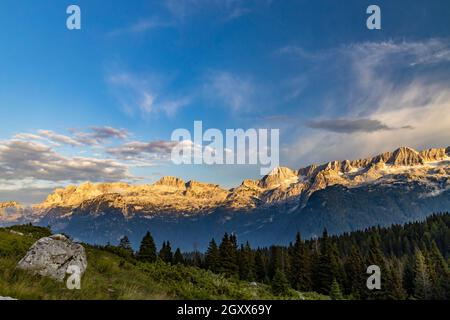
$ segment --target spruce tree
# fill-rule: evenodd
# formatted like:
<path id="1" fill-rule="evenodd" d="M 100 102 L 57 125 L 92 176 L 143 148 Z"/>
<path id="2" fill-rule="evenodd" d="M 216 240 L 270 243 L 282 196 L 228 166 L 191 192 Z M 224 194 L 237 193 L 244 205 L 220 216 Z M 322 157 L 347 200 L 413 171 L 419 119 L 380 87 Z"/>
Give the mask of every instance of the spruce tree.
<path id="1" fill-rule="evenodd" d="M 127 253 L 125 254 L 133 255 L 134 253 L 133 249 L 132 248 L 131 244 L 127 236 L 125 234 L 120 240 L 118 247 L 119 248 L 125 252 Z"/>
<path id="2" fill-rule="evenodd" d="M 159 253 L 159 257 L 163 262 L 170 263 L 172 262 L 173 256 L 170 244 L 170 242 L 166 241 L 168 242 L 163 242 L 162 247 Z"/>
<path id="3" fill-rule="evenodd" d="M 267 265 L 266 260 L 264 254 L 261 249 L 258 249 L 255 254 L 255 272 L 256 280 L 260 282 L 267 283 L 269 282 L 269 280 L 267 272 Z"/>
<path id="4" fill-rule="evenodd" d="M 346 276 L 345 289 L 346 294 L 351 295 L 356 299 L 364 298 L 367 290 L 366 285 L 366 272 L 365 267 L 364 260 L 358 248 L 354 244 L 351 249 L 351 252 L 345 263 Z"/>
<path id="5" fill-rule="evenodd" d="M 331 287 L 332 282 L 335 277 L 336 271 L 334 268 L 333 256 L 331 243 L 326 229 L 325 229 L 322 237 L 320 243 L 320 252 L 316 261 L 314 277 L 315 288 L 317 292 L 324 294 L 329 294 Z"/>
<path id="6" fill-rule="evenodd" d="M 301 291 L 311 291 L 311 264 L 310 255 L 308 249 L 301 239 L 300 233 L 297 233 L 295 242 L 293 246 L 291 251 L 292 261 L 292 279 L 293 287 Z"/>
<path id="7" fill-rule="evenodd" d="M 289 292 L 289 283 L 287 279 L 285 274 L 279 269 L 277 269 L 272 280 L 272 291 L 275 295 L 284 296 L 288 294 Z"/>
<path id="8" fill-rule="evenodd" d="M 428 266 L 426 264 L 425 258 L 420 249 L 416 249 L 415 257 L 414 270 L 414 298 L 423 300 L 430 299 L 431 295 L 431 287 L 430 278 L 428 270 Z"/>
<path id="9" fill-rule="evenodd" d="M 430 268 L 433 268 L 434 270 L 435 277 L 433 285 L 433 299 L 446 300 L 450 298 L 450 272 L 449 267 L 447 263 L 438 248 L 434 240 L 431 245 L 430 256 L 431 263 L 430 264 Z"/>
<path id="10" fill-rule="evenodd" d="M 213 238 L 209 244 L 209 245 L 205 255 L 205 267 L 215 273 L 219 271 L 219 261 L 220 257 L 219 254 L 219 250 L 216 243 L 214 239 Z"/>
<path id="11" fill-rule="evenodd" d="M 378 229 L 376 233 L 370 236 L 369 243 L 369 251 L 367 261 L 367 266 L 374 265 L 380 267 L 381 277 L 381 290 L 376 289 L 370 290 L 372 291 L 367 290 L 369 299 L 388 299 L 388 289 L 387 285 L 390 281 L 390 271 L 387 266 L 380 244 Z"/>
<path id="12" fill-rule="evenodd" d="M 219 256 L 220 256 L 218 268 L 218 272 L 226 274 L 230 276 L 238 275 L 237 252 L 236 243 L 236 239 L 234 235 L 229 236 L 226 232 L 219 247 Z"/>
<path id="13" fill-rule="evenodd" d="M 242 280 L 253 281 L 255 277 L 254 276 L 254 257 L 253 252 L 251 249 L 249 242 L 246 242 L 245 246 L 241 244 L 241 247 L 238 253 L 238 257 L 239 275 Z"/>
<path id="14" fill-rule="evenodd" d="M 174 255 L 173 260 L 173 264 L 176 265 L 180 264 L 184 264 L 184 258 L 179 248 L 177 248 Z"/>
<path id="15" fill-rule="evenodd" d="M 138 250 L 137 256 L 138 260 L 145 262 L 151 262 L 151 263 L 156 261 L 157 254 L 156 253 L 156 248 L 153 237 L 152 236 L 148 231 L 145 236 L 143 238 L 141 242 L 139 252 Z"/>
<path id="16" fill-rule="evenodd" d="M 390 281 L 391 282 L 387 283 L 387 297 L 388 299 L 399 300 L 405 300 L 407 295 L 402 283 L 401 267 L 399 263 L 396 261 L 394 261 L 392 267 L 388 269 L 390 273 L 389 276 Z"/>
<path id="17" fill-rule="evenodd" d="M 331 286 L 330 292 L 329 294 L 331 299 L 334 300 L 343 300 L 344 298 L 341 291 L 339 284 L 336 279 L 333 279 Z"/>

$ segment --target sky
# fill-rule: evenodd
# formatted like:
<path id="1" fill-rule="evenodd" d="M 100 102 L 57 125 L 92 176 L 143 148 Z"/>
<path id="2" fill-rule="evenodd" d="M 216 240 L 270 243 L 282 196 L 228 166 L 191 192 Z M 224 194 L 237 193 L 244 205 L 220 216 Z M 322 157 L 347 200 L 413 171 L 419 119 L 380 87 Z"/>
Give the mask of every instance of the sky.
<path id="1" fill-rule="evenodd" d="M 450 146 L 450 2 L 433 0 L 364 1 L 210 0 L 125 1 L 83 0 L 61 1 L 2 0 L 0 4 L 0 192 L 0 201 L 13 200 L 29 203 L 41 202 L 52 189 L 82 182 L 125 181 L 132 183 L 151 183 L 167 175 L 219 184 L 225 187 L 237 186 L 244 178 L 261 178 L 258 165 L 175 165 L 170 161 L 171 133 L 178 128 L 193 130 L 194 121 L 201 120 L 205 129 L 264 128 L 280 130 L 280 164 L 295 169 L 314 163 L 366 157 L 405 146 L 421 149 Z M 373 3 L 381 8 L 381 30 L 368 30 L 366 8 Z M 81 30 L 68 30 L 66 9 L 72 3 L 81 8 Z"/>

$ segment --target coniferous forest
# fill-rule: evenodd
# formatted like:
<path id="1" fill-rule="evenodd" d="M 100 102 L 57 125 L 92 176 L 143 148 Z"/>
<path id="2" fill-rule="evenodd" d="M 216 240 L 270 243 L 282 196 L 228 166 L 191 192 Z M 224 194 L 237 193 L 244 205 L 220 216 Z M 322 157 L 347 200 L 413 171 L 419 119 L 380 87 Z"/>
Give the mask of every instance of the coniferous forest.
<path id="1" fill-rule="evenodd" d="M 272 286 L 272 291 L 276 294 L 282 295 L 292 288 L 304 292 L 315 292 L 329 296 L 333 299 L 433 299 L 444 300 L 450 298 L 450 213 L 431 215 L 424 221 L 386 227 L 375 227 L 331 237 L 325 229 L 320 238 L 304 240 L 298 233 L 289 246 L 275 246 L 260 248 L 252 248 L 250 243 L 239 244 L 237 237 L 232 234 L 225 234 L 219 243 L 212 238 L 206 253 L 194 252 L 182 254 L 178 248 L 173 255 L 169 241 L 165 242 L 158 253 L 150 232 L 146 234 L 136 255 L 138 259 L 149 262 L 162 261 L 173 264 L 186 264 L 250 282 L 266 283 Z M 369 276 L 366 269 L 371 265 L 379 266 L 381 273 L 381 289 L 368 290 L 366 283 Z M 119 247 L 132 253 L 128 239 L 122 239 Z"/>

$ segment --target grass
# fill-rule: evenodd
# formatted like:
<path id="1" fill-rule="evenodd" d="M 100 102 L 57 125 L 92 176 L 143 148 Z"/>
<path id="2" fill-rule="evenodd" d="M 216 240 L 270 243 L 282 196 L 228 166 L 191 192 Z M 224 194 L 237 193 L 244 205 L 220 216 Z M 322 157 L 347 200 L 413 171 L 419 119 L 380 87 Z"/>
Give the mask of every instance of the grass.
<path id="1" fill-rule="evenodd" d="M 19 299 L 33 300 L 37 299 L 54 300 L 113 300 L 184 299 L 238 299 L 242 300 L 261 299 L 323 299 L 327 297 L 312 293 L 300 293 L 292 289 L 287 296 L 281 297 L 273 295 L 269 286 L 262 284 L 253 286 L 246 282 L 232 279 L 197 268 L 178 265 L 173 266 L 163 263 L 155 263 L 151 264 L 138 262 L 133 259 L 127 259 L 103 249 L 85 245 L 88 262 L 88 266 L 81 282 L 81 290 L 68 290 L 64 283 L 58 282 L 48 278 L 35 275 L 16 269 L 16 264 L 26 253 L 30 247 L 37 239 L 50 234 L 49 229 L 30 226 L 18 226 L 7 228 L 0 228 L 0 296 L 8 296 Z"/>

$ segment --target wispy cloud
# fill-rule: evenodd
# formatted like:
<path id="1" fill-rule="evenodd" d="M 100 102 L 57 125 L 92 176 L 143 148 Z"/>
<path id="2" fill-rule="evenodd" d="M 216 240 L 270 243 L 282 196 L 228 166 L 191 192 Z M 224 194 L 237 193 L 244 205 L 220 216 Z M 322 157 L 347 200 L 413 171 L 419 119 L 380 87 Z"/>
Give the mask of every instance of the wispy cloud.
<path id="1" fill-rule="evenodd" d="M 188 95 L 171 95 L 165 87 L 167 80 L 155 75 L 140 76 L 135 74 L 127 73 L 118 73 L 112 75 L 107 78 L 108 83 L 111 85 L 115 95 L 123 108 L 128 114 L 133 114 L 137 111 L 144 116 L 162 113 L 170 117 L 175 115 L 179 109 L 189 105 L 192 98 Z"/>
<path id="2" fill-rule="evenodd" d="M 157 141 L 144 142 L 140 141 L 132 141 L 124 144 L 117 147 L 107 149 L 106 152 L 120 159 L 129 160 L 141 160 L 150 158 L 157 159 L 167 159 L 170 155 L 173 147 L 177 145 L 179 142 L 171 141 L 166 141 L 161 140 Z"/>
<path id="3" fill-rule="evenodd" d="M 207 77 L 206 94 L 211 99 L 222 104 L 224 106 L 231 109 L 232 112 L 243 111 L 249 111 L 254 105 L 257 89 L 255 83 L 249 78 L 228 72 L 221 71 L 219 72 L 211 72 Z"/>
<path id="4" fill-rule="evenodd" d="M 75 140 L 85 145 L 97 145 L 105 142 L 106 140 L 115 139 L 123 140 L 130 136 L 130 134 L 127 130 L 123 129 L 114 128 L 109 126 L 97 127 L 93 126 L 95 127 L 91 127 L 91 132 L 77 132 L 73 131 Z"/>
<path id="5" fill-rule="evenodd" d="M 217 21 L 226 22 L 237 19 L 251 13 L 258 8 L 270 6 L 272 0 L 167 0 L 165 3 L 168 11 L 175 19 L 182 21 L 188 18 L 203 12 L 208 11 L 209 13 L 219 17 Z"/>
<path id="6" fill-rule="evenodd" d="M 81 145 L 81 143 L 70 137 L 65 135 L 59 134 L 49 130 L 39 130 L 38 132 L 38 136 L 48 138 L 49 140 L 54 142 L 72 146 L 77 146 Z"/>
<path id="7" fill-rule="evenodd" d="M 332 132 L 341 133 L 368 132 L 372 132 L 388 130 L 409 129 L 413 129 L 411 126 L 407 125 L 397 128 L 391 127 L 385 124 L 378 120 L 368 119 L 341 119 L 311 120 L 306 122 L 305 125 L 310 128 L 323 130 Z"/>
<path id="8" fill-rule="evenodd" d="M 157 17 L 151 17 L 139 20 L 133 24 L 122 28 L 116 29 L 107 34 L 112 37 L 124 35 L 132 35 L 141 34 L 155 29 L 168 28 L 173 27 L 174 23 L 170 21 L 167 21 Z"/>
<path id="9" fill-rule="evenodd" d="M 14 135 L 13 139 L 27 141 L 47 141 L 56 146 L 66 145 L 74 147 L 79 147 L 85 145 L 91 146 L 101 144 L 108 140 L 114 139 L 123 140 L 129 137 L 130 133 L 124 129 L 119 129 L 108 126 L 99 127 L 97 126 L 92 126 L 89 131 L 78 131 L 70 128 L 70 135 L 65 135 L 49 130 L 38 130 L 37 133 L 21 133 Z"/>

